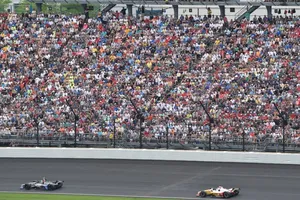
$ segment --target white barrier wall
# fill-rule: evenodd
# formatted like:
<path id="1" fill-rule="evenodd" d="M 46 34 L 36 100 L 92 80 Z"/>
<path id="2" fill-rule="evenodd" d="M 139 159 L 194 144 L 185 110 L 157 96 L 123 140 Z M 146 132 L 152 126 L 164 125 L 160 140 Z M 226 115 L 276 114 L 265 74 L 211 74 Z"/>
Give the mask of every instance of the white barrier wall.
<path id="1" fill-rule="evenodd" d="M 295 164 L 300 165 L 300 154 L 278 153 L 235 152 L 205 151 L 195 150 L 191 151 L 185 150 L 162 150 L 128 149 L 104 149 L 82 148 L 13 148 L 0 148 L 0 158 L 45 158 L 92 159 L 120 159 L 143 160 L 153 160 L 176 161 L 194 161 L 217 162 L 227 162 L 250 163 L 277 164 Z"/>

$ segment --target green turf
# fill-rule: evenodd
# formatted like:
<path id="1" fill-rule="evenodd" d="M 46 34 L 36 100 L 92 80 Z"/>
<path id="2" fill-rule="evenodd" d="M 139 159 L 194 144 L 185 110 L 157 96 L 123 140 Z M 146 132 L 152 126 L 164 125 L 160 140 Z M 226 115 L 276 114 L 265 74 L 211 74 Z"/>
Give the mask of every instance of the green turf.
<path id="1" fill-rule="evenodd" d="M 115 197 L 111 197 L 95 196 L 75 195 L 65 195 L 45 194 L 33 194 L 19 193 L 15 194 L 11 193 L 0 193 L 0 200 L 161 200 L 163 199 L 153 198 L 135 198 Z M 166 200 L 168 199 L 164 199 L 162 200 Z"/>

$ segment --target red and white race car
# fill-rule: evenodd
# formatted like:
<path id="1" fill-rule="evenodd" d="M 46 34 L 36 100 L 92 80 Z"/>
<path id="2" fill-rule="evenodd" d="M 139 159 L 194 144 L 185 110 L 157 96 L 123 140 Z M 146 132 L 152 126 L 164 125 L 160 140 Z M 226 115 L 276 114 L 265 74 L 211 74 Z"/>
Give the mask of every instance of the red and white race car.
<path id="1" fill-rule="evenodd" d="M 227 189 L 221 186 L 220 186 L 216 188 L 212 188 L 200 191 L 196 194 L 197 197 L 201 197 L 203 198 L 208 196 L 215 197 L 228 198 L 239 195 L 240 189 L 241 188 L 231 188 Z"/>

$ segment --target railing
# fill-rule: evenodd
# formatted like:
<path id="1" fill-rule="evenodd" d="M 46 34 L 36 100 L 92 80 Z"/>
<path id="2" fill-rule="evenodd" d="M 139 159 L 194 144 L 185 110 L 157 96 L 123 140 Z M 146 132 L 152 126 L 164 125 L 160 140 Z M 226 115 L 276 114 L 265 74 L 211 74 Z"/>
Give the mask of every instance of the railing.
<path id="1" fill-rule="evenodd" d="M 248 5 L 247 5 L 243 7 L 239 10 L 239 11 L 235 13 L 234 18 L 235 20 L 243 14 L 248 10 Z"/>
<path id="2" fill-rule="evenodd" d="M 245 142 L 241 137 L 233 137 L 224 139 L 216 138 L 212 138 L 212 150 L 217 150 L 240 151 L 243 149 L 246 151 L 270 151 L 277 152 L 282 150 L 282 141 L 271 139 L 273 138 L 259 139 L 245 138 Z M 162 137 L 158 138 L 143 138 L 143 148 L 148 149 L 157 149 L 161 148 L 178 149 L 200 149 L 207 150 L 209 145 L 207 138 L 171 138 Z M 77 147 L 104 148 L 112 148 L 114 143 L 116 144 L 115 148 L 139 148 L 139 139 L 130 137 L 118 136 L 117 135 L 115 143 L 113 139 L 106 136 L 87 136 L 82 135 L 78 136 Z M 14 135 L 0 136 L 0 146 L 26 147 L 32 147 L 37 146 L 37 138 L 35 134 L 29 134 L 21 136 Z M 74 143 L 74 136 L 56 135 L 58 136 L 43 136 L 39 138 L 39 147 L 73 147 Z M 290 152 L 300 152 L 300 141 L 297 143 L 287 139 L 286 146 L 286 150 Z"/>
<path id="3" fill-rule="evenodd" d="M 116 4 L 105 4 L 105 6 L 103 6 L 103 8 L 101 12 L 104 13 L 108 12 L 109 11 L 114 7 L 115 7 Z"/>

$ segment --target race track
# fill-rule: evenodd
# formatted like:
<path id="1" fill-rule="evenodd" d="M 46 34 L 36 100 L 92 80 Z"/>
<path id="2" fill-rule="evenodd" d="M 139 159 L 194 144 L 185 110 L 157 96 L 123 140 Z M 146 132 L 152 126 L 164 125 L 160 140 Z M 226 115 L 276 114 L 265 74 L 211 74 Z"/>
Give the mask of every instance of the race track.
<path id="1" fill-rule="evenodd" d="M 221 185 L 225 187 L 241 187 L 241 195 L 232 199 L 247 200 L 265 200 L 269 199 L 276 200 L 300 200 L 300 194 L 299 186 L 300 180 L 300 167 L 288 165 L 266 165 L 244 164 L 216 163 L 176 162 L 146 161 L 104 160 L 81 160 L 37 159 L 0 159 L 0 191 L 19 191 L 20 184 L 33 180 L 40 179 L 44 176 L 52 180 L 61 179 L 65 181 L 65 187 L 55 192 L 62 193 L 81 193 L 90 194 L 113 195 L 148 196 L 171 197 L 179 197 L 182 199 L 194 199 L 195 195 L 198 190 Z"/>

